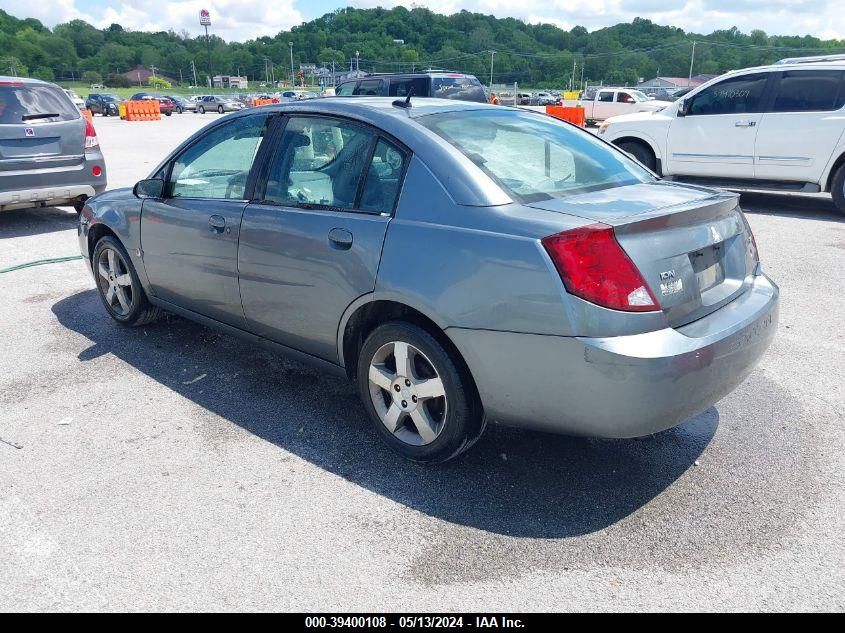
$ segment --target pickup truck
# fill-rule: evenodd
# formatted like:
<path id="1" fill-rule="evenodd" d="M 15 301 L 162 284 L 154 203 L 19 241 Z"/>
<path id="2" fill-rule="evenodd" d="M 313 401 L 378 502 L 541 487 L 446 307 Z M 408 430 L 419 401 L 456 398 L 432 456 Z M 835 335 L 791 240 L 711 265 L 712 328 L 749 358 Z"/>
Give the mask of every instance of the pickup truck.
<path id="1" fill-rule="evenodd" d="M 588 95 L 579 100 L 566 100 L 562 101 L 563 106 L 574 107 L 581 104 L 585 109 L 585 117 L 587 122 L 599 122 L 618 115 L 642 112 L 655 112 L 669 106 L 670 102 L 651 99 L 638 90 L 622 88 L 601 88 L 596 90 L 592 99 Z"/>

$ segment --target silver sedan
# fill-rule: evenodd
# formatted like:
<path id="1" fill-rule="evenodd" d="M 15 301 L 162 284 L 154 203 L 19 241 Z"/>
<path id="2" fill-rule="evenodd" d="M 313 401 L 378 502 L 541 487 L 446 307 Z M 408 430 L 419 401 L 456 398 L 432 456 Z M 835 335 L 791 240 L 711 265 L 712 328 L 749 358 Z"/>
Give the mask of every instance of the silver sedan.
<path id="1" fill-rule="evenodd" d="M 390 447 L 409 459 L 427 463 L 447 461 L 471 446 L 489 423 L 592 436 L 629 437 L 654 433 L 680 423 L 717 402 L 748 375 L 775 336 L 779 288 L 762 272 L 754 239 L 734 193 L 664 182 L 624 153 L 579 128 L 531 111 L 434 99 L 330 98 L 256 108 L 218 120 L 178 147 L 134 188 L 106 192 L 90 200 L 82 212 L 79 240 L 108 315 L 126 326 L 146 325 L 166 309 L 349 377 L 357 386 L 375 429 Z"/>
<path id="2" fill-rule="evenodd" d="M 222 96 L 208 95 L 203 97 L 196 103 L 196 112 L 199 114 L 204 114 L 207 112 L 217 112 L 221 114 L 228 112 L 236 112 L 245 109 L 245 105 L 234 98 Z"/>

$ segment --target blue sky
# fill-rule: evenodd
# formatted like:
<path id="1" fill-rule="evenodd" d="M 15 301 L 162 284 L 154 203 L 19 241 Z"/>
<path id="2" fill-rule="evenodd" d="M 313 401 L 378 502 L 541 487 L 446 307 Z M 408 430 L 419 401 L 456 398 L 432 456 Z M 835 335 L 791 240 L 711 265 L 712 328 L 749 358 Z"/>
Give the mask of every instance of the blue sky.
<path id="1" fill-rule="evenodd" d="M 199 34 L 198 13 L 202 7 L 212 11 L 213 31 L 227 40 L 244 40 L 263 35 L 272 35 L 341 6 L 373 7 L 418 4 L 446 15 L 464 9 L 504 17 L 514 17 L 531 23 L 546 22 L 568 29 L 578 24 L 592 30 L 632 19 L 637 16 L 649 18 L 658 23 L 677 26 L 700 33 L 735 26 L 746 32 L 759 28 L 771 34 L 814 35 L 825 38 L 845 39 L 845 22 L 841 8 L 843 0 L 589 0 L 585 2 L 565 0 L 429 0 L 416 2 L 412 0 L 110 0 L 40 0 L 28 3 L 23 0 L 0 0 L 0 8 L 18 17 L 36 17 L 49 26 L 75 18 L 80 18 L 101 27 L 116 22 L 135 30 L 184 30 Z"/>

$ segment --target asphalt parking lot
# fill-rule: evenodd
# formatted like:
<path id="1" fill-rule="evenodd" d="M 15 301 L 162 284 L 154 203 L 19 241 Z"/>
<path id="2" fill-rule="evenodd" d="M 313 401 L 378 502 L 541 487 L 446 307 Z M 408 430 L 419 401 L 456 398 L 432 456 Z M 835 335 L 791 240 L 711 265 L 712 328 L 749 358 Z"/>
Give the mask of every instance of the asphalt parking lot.
<path id="1" fill-rule="evenodd" d="M 842 610 L 845 606 L 845 337 L 845 221 L 827 197 L 754 193 L 742 196 L 767 271 L 782 288 L 779 335 L 757 369 L 734 393 L 682 426 L 647 439 L 614 441 L 578 439 L 492 427 L 466 457 L 442 467 L 416 467 L 391 453 L 375 435 L 350 384 L 174 316 L 140 329 L 126 330 L 107 317 L 81 260 L 0 273 L 0 609 L 5 610 L 742 610 Z M 169 149 L 217 115 L 184 114 L 148 123 L 95 118 L 113 187 L 130 185 L 147 174 Z M 67 208 L 0 213 L 0 269 L 31 260 L 77 254 L 75 212 Z"/>

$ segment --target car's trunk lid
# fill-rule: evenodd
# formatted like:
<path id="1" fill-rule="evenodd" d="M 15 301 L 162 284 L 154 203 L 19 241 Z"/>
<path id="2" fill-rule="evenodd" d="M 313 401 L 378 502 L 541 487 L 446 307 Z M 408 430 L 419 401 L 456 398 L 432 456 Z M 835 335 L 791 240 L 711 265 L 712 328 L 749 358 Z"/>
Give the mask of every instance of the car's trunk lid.
<path id="1" fill-rule="evenodd" d="M 613 226 L 618 241 L 640 271 L 673 327 L 678 327 L 709 314 L 744 292 L 757 263 L 749 230 L 739 208 L 737 195 L 710 189 L 659 182 L 652 182 L 530 203 L 532 207 L 574 215 Z"/>

